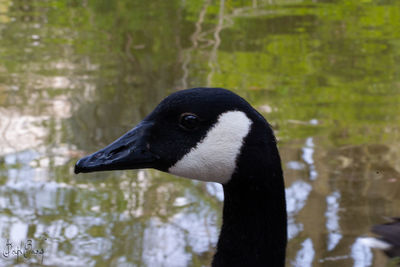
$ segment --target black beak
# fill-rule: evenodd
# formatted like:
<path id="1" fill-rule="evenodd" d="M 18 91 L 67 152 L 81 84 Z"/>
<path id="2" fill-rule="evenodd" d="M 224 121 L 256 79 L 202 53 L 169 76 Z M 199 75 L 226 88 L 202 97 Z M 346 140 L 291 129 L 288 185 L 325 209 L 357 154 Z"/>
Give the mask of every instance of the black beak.
<path id="1" fill-rule="evenodd" d="M 158 158 L 156 155 L 150 152 L 149 138 L 150 134 L 149 130 L 153 124 L 152 122 L 142 121 L 141 123 L 108 146 L 92 154 L 81 159 L 76 163 L 74 172 L 77 174 L 80 173 L 84 173 L 100 171 L 119 170 L 130 169 L 149 168 L 153 167 Z"/>

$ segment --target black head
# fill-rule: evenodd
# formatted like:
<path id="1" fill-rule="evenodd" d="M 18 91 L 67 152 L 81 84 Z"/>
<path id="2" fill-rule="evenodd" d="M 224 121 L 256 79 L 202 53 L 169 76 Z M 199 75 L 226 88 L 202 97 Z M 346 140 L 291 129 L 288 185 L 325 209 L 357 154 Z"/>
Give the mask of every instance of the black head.
<path id="1" fill-rule="evenodd" d="M 105 148 L 79 160 L 75 167 L 75 173 L 126 169 L 153 168 L 190 178 L 225 183 L 230 179 L 236 168 L 236 162 L 246 138 L 254 127 L 263 128 L 262 132 L 268 134 L 261 137 L 275 143 L 274 137 L 265 119 L 242 98 L 228 90 L 217 88 L 194 88 L 180 91 L 172 94 L 163 100 L 141 123 L 114 142 Z"/>

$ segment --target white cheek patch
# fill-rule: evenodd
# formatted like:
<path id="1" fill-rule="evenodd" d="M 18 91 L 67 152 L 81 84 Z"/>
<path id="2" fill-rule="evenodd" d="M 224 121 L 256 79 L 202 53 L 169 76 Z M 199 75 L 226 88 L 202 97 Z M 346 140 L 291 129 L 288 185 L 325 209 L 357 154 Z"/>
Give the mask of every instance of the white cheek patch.
<path id="1" fill-rule="evenodd" d="M 370 237 L 363 237 L 365 238 L 360 238 L 360 241 L 365 245 L 372 248 L 375 248 L 383 250 L 388 250 L 392 248 L 392 246 L 388 243 L 383 241 L 376 238 Z"/>
<path id="2" fill-rule="evenodd" d="M 252 122 L 242 111 L 229 111 L 220 115 L 214 126 L 210 129 L 205 138 L 198 143 L 194 148 L 173 166 L 169 168 L 168 172 L 180 176 L 193 179 L 207 181 L 218 182 L 223 184 L 229 181 L 236 167 L 236 160 L 240 152 L 244 139 L 250 131 Z"/>

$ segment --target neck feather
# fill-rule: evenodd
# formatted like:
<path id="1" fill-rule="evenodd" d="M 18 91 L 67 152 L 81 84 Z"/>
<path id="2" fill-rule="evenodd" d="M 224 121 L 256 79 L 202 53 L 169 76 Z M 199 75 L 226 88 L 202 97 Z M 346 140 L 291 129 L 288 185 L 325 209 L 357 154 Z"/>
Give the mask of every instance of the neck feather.
<path id="1" fill-rule="evenodd" d="M 275 142 L 268 144 L 261 141 L 253 145 L 246 144 L 238 160 L 241 164 L 233 176 L 230 182 L 223 186 L 225 196 L 223 214 L 223 222 L 217 247 L 212 266 L 261 266 L 280 267 L 285 265 L 285 252 L 287 240 L 287 221 L 284 183 L 280 160 Z"/>

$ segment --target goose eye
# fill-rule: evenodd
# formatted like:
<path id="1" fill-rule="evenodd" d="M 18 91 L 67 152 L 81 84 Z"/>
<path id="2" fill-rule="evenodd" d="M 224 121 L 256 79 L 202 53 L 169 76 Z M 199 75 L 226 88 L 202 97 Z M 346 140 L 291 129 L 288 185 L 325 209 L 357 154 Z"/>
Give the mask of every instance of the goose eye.
<path id="1" fill-rule="evenodd" d="M 198 119 L 197 115 L 190 113 L 184 113 L 180 116 L 179 123 L 180 127 L 181 127 L 186 130 L 194 130 L 198 127 L 199 121 L 199 117 Z"/>

